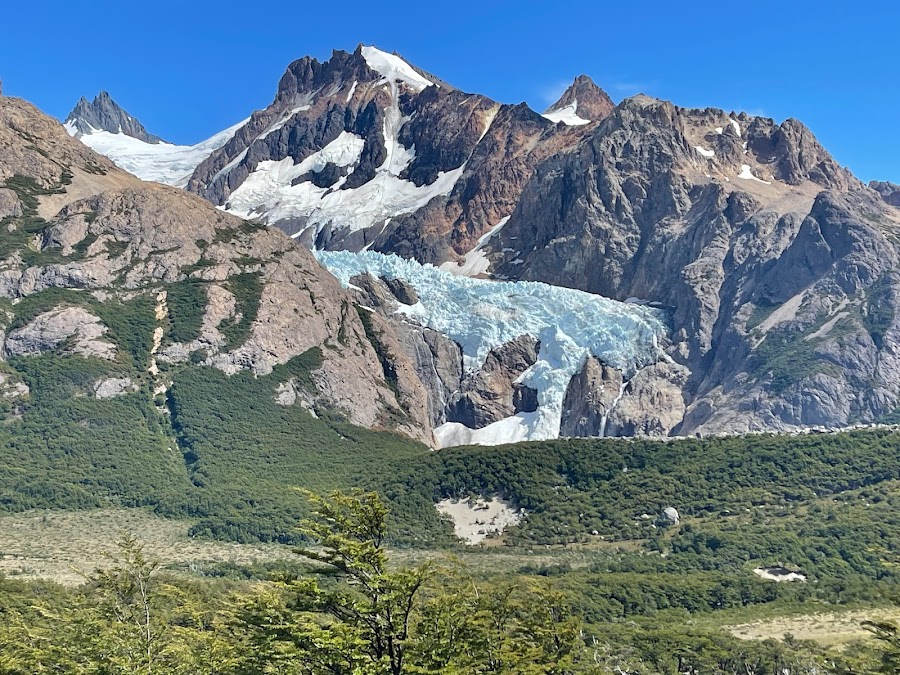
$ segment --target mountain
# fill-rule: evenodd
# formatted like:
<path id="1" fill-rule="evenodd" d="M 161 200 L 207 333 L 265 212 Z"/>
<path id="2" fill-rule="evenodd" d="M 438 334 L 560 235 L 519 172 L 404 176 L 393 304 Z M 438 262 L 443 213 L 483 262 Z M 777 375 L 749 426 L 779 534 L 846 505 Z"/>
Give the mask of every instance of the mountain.
<path id="1" fill-rule="evenodd" d="M 158 144 L 164 142 L 159 137 L 149 134 L 143 125 L 129 114 L 111 98 L 108 92 L 102 91 L 90 102 L 83 96 L 67 117 L 65 121 L 65 125 L 72 135 L 79 133 L 88 135 L 103 131 L 114 134 L 122 134 L 149 144 Z"/>
<path id="2" fill-rule="evenodd" d="M 689 109 L 641 95 L 616 104 L 586 76 L 580 76 L 544 114 L 459 90 L 393 54 L 361 45 L 353 52 L 335 51 L 325 63 L 306 56 L 288 66 L 271 105 L 255 114 L 197 166 L 185 187 L 234 215 L 276 226 L 316 252 L 320 261 L 337 275 L 369 328 L 387 380 L 424 388 L 423 410 L 439 444 L 548 438 L 557 435 L 666 435 L 796 429 L 875 422 L 900 409 L 895 229 L 900 221 L 895 186 L 879 182 L 867 187 L 836 162 L 803 124 L 714 109 Z M 583 291 L 617 303 L 599 308 L 593 332 L 582 330 L 562 289 Z M 637 346 L 645 332 L 622 328 L 648 310 L 665 324 L 652 349 Z M 491 280 L 486 287 L 453 279 L 445 273 Z M 628 359 L 613 339 L 618 333 L 631 345 Z M 461 327 L 446 317 L 449 308 L 466 319 Z M 394 254 L 410 261 L 406 266 L 377 254 Z M 529 297 L 530 307 L 521 307 L 510 298 Z M 542 379 L 553 370 L 564 383 Z"/>
<path id="3" fill-rule="evenodd" d="M 652 404 L 663 391 L 675 409 L 669 433 L 732 432 L 842 425 L 878 419 L 900 405 L 898 348 L 896 231 L 900 214 L 836 163 L 808 129 L 794 119 L 778 124 L 768 119 L 710 109 L 683 109 L 642 95 L 622 102 L 575 150 L 547 160 L 536 169 L 507 224 L 492 238 L 485 252 L 497 274 L 575 288 L 618 299 L 636 298 L 668 309 L 671 325 L 667 350 L 672 362 L 653 372 L 629 380 L 608 428 L 613 434 L 632 434 L 634 425 L 616 415 Z M 620 384 L 621 375 L 606 373 L 596 378 L 595 388 Z"/>
<path id="4" fill-rule="evenodd" d="M 67 117 L 64 126 L 68 132 L 99 153 L 110 158 L 121 168 L 144 180 L 184 187 L 194 170 L 203 160 L 229 140 L 243 123 L 239 123 L 195 145 L 185 146 L 167 143 L 158 137 L 148 133 L 140 122 L 126 113 L 104 90 L 90 103 L 83 97 Z"/>
<path id="5" fill-rule="evenodd" d="M 581 75 L 568 87 L 559 100 L 547 109 L 542 115 L 546 118 L 557 123 L 561 122 L 570 126 L 578 126 L 601 121 L 613 111 L 615 105 L 606 93 L 601 89 L 586 75 Z"/>
<path id="6" fill-rule="evenodd" d="M 322 355 L 306 389 L 293 392 L 308 405 L 328 405 L 360 426 L 393 428 L 430 442 L 431 434 L 427 419 L 416 419 L 416 407 L 398 403 L 420 393 L 386 385 L 379 359 L 347 294 L 311 255 L 277 230 L 252 226 L 179 189 L 139 181 L 66 134 L 62 127 L 25 102 L 0 97 L 0 139 L 5 150 L 0 158 L 0 215 L 3 219 L 0 294 L 7 304 L 2 351 L 9 358 L 70 353 L 128 365 L 127 379 L 162 395 L 170 388 L 173 373 L 188 365 L 209 365 L 228 373 L 249 370 L 262 376 L 316 348 Z M 104 320 L 115 307 L 139 304 L 147 299 L 151 314 L 123 333 Z M 6 376 L 5 383 L 21 381 L 21 375 Z"/>
<path id="7" fill-rule="evenodd" d="M 353 53 L 337 51 L 324 64 L 308 56 L 291 64 L 280 81 L 275 99 L 267 109 L 254 113 L 243 129 L 199 166 L 186 187 L 230 212 L 280 227 L 305 244 L 319 248 L 393 252 L 425 262 L 460 261 L 479 239 L 511 213 L 525 180 L 538 162 L 577 140 L 580 131 L 558 127 L 523 105 L 502 105 L 484 96 L 464 93 L 415 68 L 396 55 L 360 45 Z"/>

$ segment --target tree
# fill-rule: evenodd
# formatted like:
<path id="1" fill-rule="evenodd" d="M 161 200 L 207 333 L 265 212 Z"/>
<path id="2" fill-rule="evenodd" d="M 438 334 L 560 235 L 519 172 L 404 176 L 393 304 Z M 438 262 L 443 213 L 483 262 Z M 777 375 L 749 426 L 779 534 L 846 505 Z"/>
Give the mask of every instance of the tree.
<path id="1" fill-rule="evenodd" d="M 580 672 L 587 661 L 581 638 L 581 624 L 564 601 L 564 596 L 545 580 L 514 579 L 505 583 L 480 585 L 459 566 L 390 567 L 384 545 L 387 532 L 387 510 L 376 494 L 356 491 L 349 494 L 333 493 L 325 497 L 309 494 L 314 516 L 302 524 L 302 531 L 317 546 L 298 549 L 297 553 L 314 565 L 315 576 L 294 576 L 246 601 L 240 614 L 246 637 L 245 673 L 278 673 L 282 675 L 370 675 L 512 673 L 523 675 L 564 675 Z"/>
<path id="2" fill-rule="evenodd" d="M 331 588 L 323 588 L 316 580 L 306 580 L 295 585 L 298 595 L 298 608 L 310 612 L 320 612 L 333 619 L 332 630 L 335 635 L 340 634 L 342 642 L 355 643 L 370 663 L 365 672 L 399 675 L 409 671 L 406 667 L 407 646 L 413 617 L 418 605 L 420 592 L 430 573 L 428 565 L 389 571 L 384 544 L 387 531 L 387 509 L 376 494 L 355 491 L 349 494 L 334 492 L 326 498 L 306 493 L 313 507 L 313 517 L 303 522 L 301 530 L 307 537 L 318 544 L 317 548 L 300 548 L 295 551 L 308 560 L 325 565 L 327 573 L 336 574 L 340 583 Z"/>
<path id="3" fill-rule="evenodd" d="M 881 662 L 879 672 L 888 675 L 900 675 L 900 630 L 895 624 L 887 622 L 880 622 L 864 621 L 861 626 L 872 633 L 875 638 L 882 644 Z"/>

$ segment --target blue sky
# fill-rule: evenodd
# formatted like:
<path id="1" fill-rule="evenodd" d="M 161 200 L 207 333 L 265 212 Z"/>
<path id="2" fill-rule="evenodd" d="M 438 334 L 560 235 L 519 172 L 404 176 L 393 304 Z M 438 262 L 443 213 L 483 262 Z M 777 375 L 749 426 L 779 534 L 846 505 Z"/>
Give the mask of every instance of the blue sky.
<path id="1" fill-rule="evenodd" d="M 524 101 L 541 110 L 578 74 L 587 73 L 616 100 L 641 91 L 686 106 L 713 106 L 783 119 L 794 116 L 808 125 L 842 164 L 849 165 L 861 179 L 900 179 L 900 6 L 896 3 L 798 2 L 638 2 L 508 2 L 500 0 L 437 2 L 230 0 L 132 2 L 35 0 L 7 4 L 3 7 L 0 70 L 6 94 L 26 97 L 49 113 L 63 118 L 78 98 L 105 89 L 152 132 L 179 144 L 199 141 L 268 104 L 287 63 L 306 54 L 325 60 L 333 49 L 352 50 L 360 42 L 400 53 L 408 60 L 461 88 L 511 103 Z"/>

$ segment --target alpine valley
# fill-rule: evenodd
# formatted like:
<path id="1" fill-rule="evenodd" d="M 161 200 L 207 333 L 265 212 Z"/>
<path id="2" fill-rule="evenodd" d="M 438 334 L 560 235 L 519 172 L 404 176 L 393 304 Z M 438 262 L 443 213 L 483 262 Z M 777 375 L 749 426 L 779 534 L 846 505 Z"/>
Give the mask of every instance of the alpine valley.
<path id="1" fill-rule="evenodd" d="M 62 123 L 20 98 L 0 97 L 0 675 L 45 673 L 231 675 L 480 675 L 840 675 L 899 672 L 900 520 L 900 185 L 862 182 L 835 161 L 803 124 L 711 108 L 694 109 L 640 95 L 616 102 L 583 74 L 544 113 L 465 92 L 394 54 L 364 45 L 325 60 L 304 57 L 288 65 L 270 105 L 195 145 L 175 145 L 156 135 L 105 93 L 80 100 Z"/>

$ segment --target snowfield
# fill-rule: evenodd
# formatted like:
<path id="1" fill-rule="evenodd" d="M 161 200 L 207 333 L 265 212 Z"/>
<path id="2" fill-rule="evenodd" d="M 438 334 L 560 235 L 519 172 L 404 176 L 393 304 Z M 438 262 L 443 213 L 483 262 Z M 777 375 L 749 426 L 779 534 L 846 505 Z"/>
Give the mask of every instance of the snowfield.
<path id="1" fill-rule="evenodd" d="M 223 209 L 240 217 L 257 219 L 270 225 L 289 220 L 302 221 L 306 226 L 293 236 L 300 237 L 311 229 L 317 235 L 327 226 L 352 232 L 382 225 L 382 231 L 392 217 L 417 211 L 434 198 L 449 194 L 465 170 L 465 163 L 453 170 L 439 173 L 433 183 L 419 186 L 400 177 L 415 158 L 415 148 L 406 148 L 397 140 L 400 130 L 406 121 L 399 109 L 398 79 L 391 79 L 385 83 L 391 89 L 392 105 L 385 112 L 383 132 L 387 157 L 372 179 L 355 189 L 340 189 L 347 178 L 341 178 L 334 186 L 322 188 L 309 181 L 293 184 L 295 179 L 309 172 L 318 173 L 329 163 L 348 169 L 347 176 L 354 170 L 364 149 L 364 139 L 345 131 L 322 149 L 296 164 L 290 156 L 278 161 L 263 161 L 230 196 Z M 401 69 L 388 70 L 384 72 L 407 77 Z"/>
<path id="2" fill-rule="evenodd" d="M 666 331 L 665 316 L 660 310 L 645 306 L 620 302 L 584 292 L 535 282 L 510 282 L 468 278 L 410 260 L 368 251 L 358 253 L 315 251 L 316 258 L 347 288 L 353 276 L 368 272 L 375 276 L 403 280 L 416 288 L 420 301 L 414 306 L 400 305 L 399 311 L 410 320 L 437 331 L 458 343 L 463 350 L 465 367 L 469 372 L 479 370 L 490 351 L 522 335 L 529 335 L 539 340 L 541 344 L 537 362 L 521 376 L 519 381 L 537 390 L 539 406 L 536 412 L 519 414 L 480 429 L 471 429 L 459 423 L 446 423 L 434 431 L 441 447 L 471 443 L 488 445 L 525 440 L 540 440 L 558 437 L 564 396 L 570 380 L 582 367 L 589 354 L 623 371 L 628 378 L 639 368 L 662 359 L 659 341 Z"/>
<path id="3" fill-rule="evenodd" d="M 94 129 L 88 134 L 79 134 L 73 124 L 64 124 L 66 131 L 72 136 L 78 137 L 84 144 L 113 161 L 116 165 L 143 180 L 156 182 L 183 188 L 198 165 L 216 150 L 226 144 L 249 118 L 191 147 L 164 143 L 150 144 L 122 133 L 113 133 L 103 130 Z"/>
<path id="4" fill-rule="evenodd" d="M 422 90 L 429 86 L 438 86 L 420 74 L 404 60 L 398 56 L 384 52 L 372 46 L 363 46 L 361 52 L 369 67 L 391 81 L 402 81 L 417 92 Z"/>
<path id="5" fill-rule="evenodd" d="M 562 122 L 568 126 L 578 126 L 588 124 L 592 121 L 578 117 L 577 110 L 577 100 L 574 100 L 573 102 L 559 109 L 550 111 L 541 116 L 555 123 Z"/>

